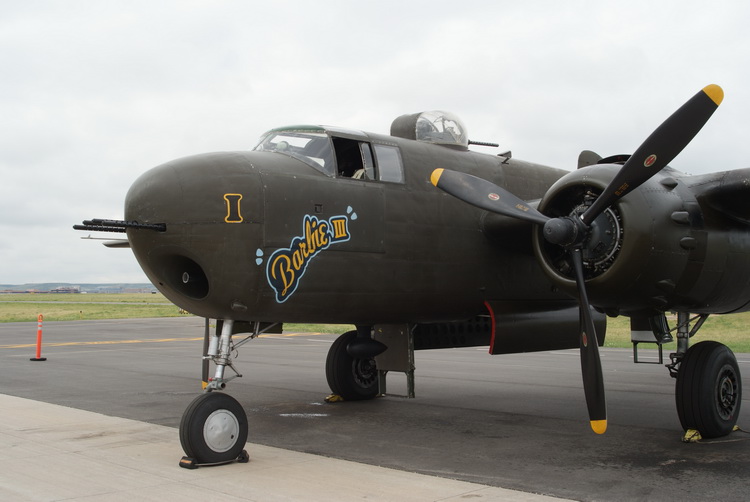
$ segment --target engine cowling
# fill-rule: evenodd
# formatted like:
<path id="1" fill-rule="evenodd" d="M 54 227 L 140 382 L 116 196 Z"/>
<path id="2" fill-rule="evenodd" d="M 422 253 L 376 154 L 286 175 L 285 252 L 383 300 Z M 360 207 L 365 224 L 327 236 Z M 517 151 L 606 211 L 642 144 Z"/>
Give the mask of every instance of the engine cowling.
<path id="1" fill-rule="evenodd" d="M 606 210 L 591 224 L 592 230 L 582 247 L 589 299 L 593 305 L 608 314 L 647 315 L 666 310 L 682 310 L 699 312 L 703 309 L 714 310 L 717 306 L 712 295 L 718 279 L 711 263 L 718 261 L 709 251 L 721 252 L 721 248 L 709 250 L 708 235 L 701 207 L 691 189 L 679 180 L 677 171 L 666 168 Z M 552 217 L 582 213 L 610 182 L 621 165 L 595 165 L 580 169 L 563 177 L 548 190 L 538 207 L 541 212 Z M 556 286 L 572 295 L 578 294 L 566 251 L 559 246 L 546 242 L 539 229 L 534 235 L 534 249 L 539 262 Z"/>

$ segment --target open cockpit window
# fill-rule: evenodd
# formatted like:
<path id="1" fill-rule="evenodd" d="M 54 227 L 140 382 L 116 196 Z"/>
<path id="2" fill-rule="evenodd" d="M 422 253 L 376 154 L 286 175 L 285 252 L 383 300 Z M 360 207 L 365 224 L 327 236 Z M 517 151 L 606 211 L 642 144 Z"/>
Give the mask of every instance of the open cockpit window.
<path id="1" fill-rule="evenodd" d="M 263 136 L 254 150 L 279 153 L 299 159 L 317 170 L 327 175 L 332 176 L 335 170 L 335 164 L 333 151 L 329 137 L 323 132 L 317 132 L 302 130 L 275 130 L 267 133 Z"/>
<path id="2" fill-rule="evenodd" d="M 389 145 L 375 144 L 366 141 L 337 137 L 332 138 L 336 155 L 337 167 L 337 176 L 341 178 L 348 178 L 362 180 L 376 180 L 390 182 L 403 183 L 403 168 L 398 147 Z"/>
<path id="3" fill-rule="evenodd" d="M 337 168 L 337 176 L 343 178 L 348 178 L 362 180 L 376 180 L 376 170 L 370 143 L 366 141 L 337 137 L 333 137 L 332 140 L 336 154 Z"/>

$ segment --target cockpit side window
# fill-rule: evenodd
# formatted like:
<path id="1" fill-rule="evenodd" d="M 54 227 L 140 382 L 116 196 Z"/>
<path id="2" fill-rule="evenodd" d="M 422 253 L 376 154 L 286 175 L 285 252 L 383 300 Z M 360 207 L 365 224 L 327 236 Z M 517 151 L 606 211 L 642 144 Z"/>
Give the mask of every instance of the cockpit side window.
<path id="1" fill-rule="evenodd" d="M 373 156 L 370 144 L 366 142 L 360 142 L 360 150 L 361 150 L 365 173 L 365 177 L 372 180 L 376 179 L 375 162 L 374 164 Z"/>
<path id="2" fill-rule="evenodd" d="M 398 147 L 389 145 L 377 144 L 373 145 L 378 168 L 379 178 L 381 181 L 398 183 L 404 183 L 403 165 Z"/>
<path id="3" fill-rule="evenodd" d="M 366 180 L 377 180 L 387 182 L 403 183 L 404 177 L 402 161 L 398 147 L 384 144 L 372 144 L 368 142 L 345 138 L 333 137 L 332 139 L 336 155 L 338 177 Z"/>
<path id="4" fill-rule="evenodd" d="M 339 177 L 361 179 L 364 173 L 364 165 L 358 141 L 350 139 L 337 137 L 333 137 L 332 140 L 336 157 L 337 167 L 337 174 Z"/>
<path id="5" fill-rule="evenodd" d="M 334 137 L 332 139 L 336 154 L 338 177 L 364 180 L 377 180 L 377 171 L 370 143 L 353 139 Z"/>

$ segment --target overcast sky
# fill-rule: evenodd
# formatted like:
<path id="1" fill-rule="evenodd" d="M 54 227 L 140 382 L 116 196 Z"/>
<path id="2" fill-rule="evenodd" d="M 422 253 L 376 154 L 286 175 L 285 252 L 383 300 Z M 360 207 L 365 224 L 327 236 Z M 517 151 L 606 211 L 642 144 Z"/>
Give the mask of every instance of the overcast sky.
<path id="1" fill-rule="evenodd" d="M 129 249 L 107 249 L 70 226 L 90 217 L 123 218 L 123 199 L 131 183 L 145 170 L 172 159 L 201 152 L 249 149 L 266 129 L 296 123 L 330 124 L 386 134 L 395 116 L 430 109 L 450 110 L 465 120 L 471 139 L 497 142 L 517 158 L 573 170 L 579 151 L 590 148 L 604 155 L 632 152 L 665 118 L 705 85 L 715 83 L 725 88 L 725 100 L 708 125 L 671 165 L 691 174 L 747 167 L 750 153 L 750 3 L 743 1 L 483 1 L 214 1 L 0 0 L 0 283 L 61 282 L 147 282 Z"/>

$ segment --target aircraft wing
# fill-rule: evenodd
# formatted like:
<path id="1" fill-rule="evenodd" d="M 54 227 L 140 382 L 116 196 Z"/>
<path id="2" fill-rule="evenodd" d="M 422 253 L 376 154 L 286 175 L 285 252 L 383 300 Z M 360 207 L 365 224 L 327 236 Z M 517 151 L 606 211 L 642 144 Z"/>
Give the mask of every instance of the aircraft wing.
<path id="1" fill-rule="evenodd" d="M 748 201 L 750 197 L 750 168 L 723 172 L 702 176 L 697 176 L 690 183 L 695 191 L 697 198 L 711 207 L 734 219 L 746 224 L 750 224 L 750 205 Z"/>

